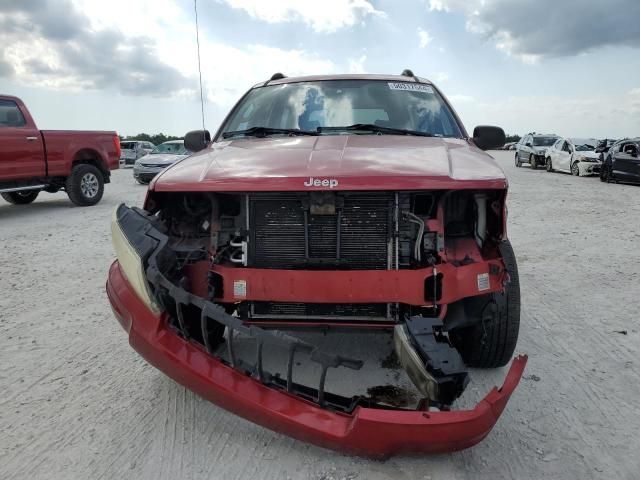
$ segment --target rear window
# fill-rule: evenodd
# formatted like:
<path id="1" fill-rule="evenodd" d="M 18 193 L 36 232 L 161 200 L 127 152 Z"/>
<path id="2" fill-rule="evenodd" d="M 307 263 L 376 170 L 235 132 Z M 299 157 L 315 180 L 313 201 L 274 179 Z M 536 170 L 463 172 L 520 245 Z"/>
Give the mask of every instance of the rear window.
<path id="1" fill-rule="evenodd" d="M 8 100 L 0 100 L 0 128 L 5 127 L 7 128 L 12 127 L 21 127 L 27 124 L 24 117 L 15 102 Z"/>
<path id="2" fill-rule="evenodd" d="M 121 149 L 131 150 L 135 149 L 136 142 L 121 142 L 120 145 L 121 145 Z"/>

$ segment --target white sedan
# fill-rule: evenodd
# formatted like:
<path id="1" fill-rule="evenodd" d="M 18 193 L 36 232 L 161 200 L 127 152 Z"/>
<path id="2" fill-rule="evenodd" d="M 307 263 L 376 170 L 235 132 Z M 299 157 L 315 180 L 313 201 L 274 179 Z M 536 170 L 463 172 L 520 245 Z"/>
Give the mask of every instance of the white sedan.
<path id="1" fill-rule="evenodd" d="M 576 176 L 583 176 L 599 174 L 602 164 L 600 158 L 600 154 L 595 152 L 595 148 L 598 143 L 597 139 L 563 138 L 559 138 L 551 147 L 547 149 L 545 157 L 546 170 L 549 172 L 558 171 L 570 173 Z"/>

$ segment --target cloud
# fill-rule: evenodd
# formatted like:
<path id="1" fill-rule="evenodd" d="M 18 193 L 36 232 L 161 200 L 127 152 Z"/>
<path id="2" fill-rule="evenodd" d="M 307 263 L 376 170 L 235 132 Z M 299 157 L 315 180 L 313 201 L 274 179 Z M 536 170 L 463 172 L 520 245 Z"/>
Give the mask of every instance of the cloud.
<path id="1" fill-rule="evenodd" d="M 94 29 L 90 18 L 68 0 L 5 0 L 0 5 L 0 44 L 4 45 L 4 68 L 0 67 L 0 73 L 13 71 L 14 75 L 26 84 L 56 88 L 91 89 L 112 89 L 125 94 L 162 96 L 193 91 L 196 83 L 175 68 L 161 61 L 154 40 L 147 37 L 126 36 L 120 30 L 113 28 Z"/>
<path id="2" fill-rule="evenodd" d="M 436 72 L 433 77 L 435 81 L 439 83 L 443 83 L 447 81 L 449 78 L 449 74 L 446 72 Z"/>
<path id="3" fill-rule="evenodd" d="M 321 33 L 332 33 L 340 29 L 353 26 L 371 16 L 386 17 L 385 13 L 377 9 L 367 0 L 328 0 L 318 1 L 284 0 L 218 0 L 226 3 L 234 8 L 243 10 L 253 17 L 271 23 L 276 23 L 300 21 L 310 26 L 315 31 Z"/>
<path id="4" fill-rule="evenodd" d="M 367 55 L 363 55 L 356 59 L 349 59 L 348 73 L 358 74 L 367 73 L 366 68 L 363 66 L 367 59 Z"/>
<path id="5" fill-rule="evenodd" d="M 468 127 L 480 124 L 497 124 L 507 131 L 521 134 L 532 131 L 551 133 L 569 137 L 598 137 L 619 138 L 627 136 L 636 136 L 640 120 L 640 88 L 635 88 L 624 93 L 608 95 L 578 96 L 572 97 L 552 95 L 535 95 L 509 96 L 497 101 L 488 102 L 463 95 L 449 95 L 448 97 Z"/>
<path id="6" fill-rule="evenodd" d="M 417 28 L 417 32 L 419 39 L 419 46 L 420 48 L 424 48 L 428 45 L 430 44 L 433 39 L 429 32 L 421 28 Z"/>
<path id="7" fill-rule="evenodd" d="M 560 2 L 556 0 L 539 0 L 535 2 L 515 2 L 511 0 L 429 0 L 430 11 L 457 12 L 464 14 L 467 20 L 466 27 L 468 31 L 478 34 L 493 42 L 497 48 L 528 63 L 534 63 L 544 57 L 567 57 L 591 51 L 606 46 L 624 46 L 636 48 L 640 47 L 640 29 L 637 22 L 640 17 L 640 2 L 636 0 L 610 0 L 606 2 L 575 0 L 568 0 Z"/>

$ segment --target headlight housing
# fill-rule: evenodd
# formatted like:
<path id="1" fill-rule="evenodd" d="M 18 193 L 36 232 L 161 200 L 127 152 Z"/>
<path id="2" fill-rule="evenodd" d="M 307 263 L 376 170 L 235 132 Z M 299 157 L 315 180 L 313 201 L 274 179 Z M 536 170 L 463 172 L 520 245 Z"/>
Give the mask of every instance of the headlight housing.
<path id="1" fill-rule="evenodd" d="M 139 251 L 132 243 L 122 227 L 119 214 L 124 205 L 121 205 L 114 210 L 111 223 L 112 241 L 117 258 L 122 272 L 127 279 L 136 294 L 154 313 L 158 314 L 163 310 L 154 298 L 150 291 L 146 277 L 143 263 L 143 259 Z"/>

